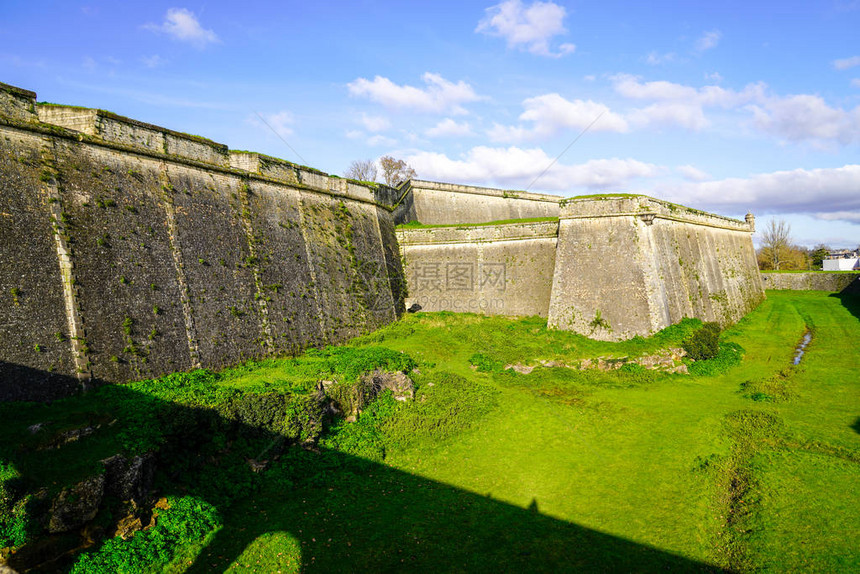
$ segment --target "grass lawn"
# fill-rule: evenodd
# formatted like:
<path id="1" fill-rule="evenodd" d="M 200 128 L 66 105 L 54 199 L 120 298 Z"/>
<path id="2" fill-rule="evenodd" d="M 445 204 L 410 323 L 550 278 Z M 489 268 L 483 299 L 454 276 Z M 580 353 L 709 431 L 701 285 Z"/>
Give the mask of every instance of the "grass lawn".
<path id="1" fill-rule="evenodd" d="M 538 571 L 800 571 L 843 572 L 860 570 L 860 354 L 860 299 L 819 292 L 772 291 L 761 306 L 720 337 L 745 349 L 742 363 L 715 363 L 709 375 L 672 374 L 627 367 L 614 371 L 570 369 L 582 359 L 636 357 L 679 345 L 697 326 L 691 322 L 672 327 L 651 338 L 611 344 L 545 328 L 545 321 L 422 312 L 353 341 L 347 349 L 379 360 L 379 346 L 398 352 L 384 360 L 411 357 L 417 367 L 415 402 L 399 403 L 386 394 L 361 413 L 356 423 L 338 423 L 323 432 L 315 449 L 289 448 L 234 499 L 217 489 L 245 476 L 244 469 L 166 479 L 159 483 L 162 494 L 200 498 L 217 509 L 217 525 L 205 536 L 180 541 L 185 549 L 149 565 L 156 572 L 168 561 L 170 571 Z M 213 380 L 218 393 L 310 393 L 316 380 L 354 375 L 363 368 L 324 353 L 294 360 L 271 360 L 232 369 Z M 5 455 L 20 474 L 35 473 L 36 463 L 21 455 Z M 791 365 L 796 346 L 808 329 L 813 337 L 799 366 Z M 57 406 L 79 418 L 87 404 Z M 503 368 L 508 363 L 534 367 L 527 375 Z M 160 393 L 159 401 L 188 403 L 185 389 L 182 400 Z M 41 411 L 21 417 L 21 426 L 45 415 Z M 267 437 L 258 437 L 247 448 L 265 447 Z M 117 447 L 103 438 L 99 454 Z M 0 432 L 0 444 L 13 438 Z"/>

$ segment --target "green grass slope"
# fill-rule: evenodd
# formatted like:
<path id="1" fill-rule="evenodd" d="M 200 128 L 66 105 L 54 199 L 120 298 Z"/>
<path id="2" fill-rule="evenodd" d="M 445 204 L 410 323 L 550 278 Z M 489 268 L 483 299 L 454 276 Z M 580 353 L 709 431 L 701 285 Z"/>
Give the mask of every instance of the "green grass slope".
<path id="1" fill-rule="evenodd" d="M 0 535 L 5 523 L 8 540 L 27 538 L 20 502 L 21 481 L 54 490 L 88 475 L 99 458 L 121 449 L 142 450 L 140 440 L 174 456 L 170 465 L 162 454 L 154 499 L 164 494 L 171 503 L 161 523 L 125 542 L 115 537 L 75 556 L 78 571 L 392 571 L 595 571 L 855 571 L 859 570 L 860 490 L 860 300 L 818 292 L 770 292 L 762 305 L 721 336 L 721 355 L 689 366 L 691 374 L 668 374 L 629 364 L 617 370 L 575 369 L 584 359 L 622 360 L 680 346 L 701 324 L 691 319 L 649 338 L 611 344 L 548 329 L 538 317 L 518 320 L 446 313 L 416 314 L 336 349 L 312 352 L 302 357 L 249 364 L 217 374 L 180 375 L 41 406 L 20 406 L 0 434 L 0 482 L 19 487 L 0 509 Z M 415 401 L 399 402 L 384 392 L 351 423 L 336 418 L 318 427 L 306 405 L 321 379 L 343 386 L 376 368 L 407 371 L 416 383 Z M 118 420 L 126 432 L 101 431 L 47 457 L 34 442 L 27 450 L 13 446 L 28 426 L 47 419 L 54 429 L 71 428 L 83 421 Z M 205 430 L 176 423 L 201 411 L 214 413 Z M 796 346 L 808 330 L 813 337 L 799 365 L 792 364 Z M 267 459 L 267 470 L 255 474 L 247 470 L 245 459 Z M 526 375 L 504 367 L 509 364 L 532 368 Z M 198 458 L 176 444 L 190 441 Z M 177 524 L 190 524 L 186 538 Z"/>

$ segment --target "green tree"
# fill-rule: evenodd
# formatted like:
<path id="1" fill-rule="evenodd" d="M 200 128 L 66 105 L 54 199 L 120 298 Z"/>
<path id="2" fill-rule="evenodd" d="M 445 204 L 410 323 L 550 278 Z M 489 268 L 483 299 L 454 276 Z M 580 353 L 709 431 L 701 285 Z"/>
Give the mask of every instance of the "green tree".
<path id="1" fill-rule="evenodd" d="M 812 266 L 817 269 L 822 269 L 824 259 L 826 258 L 831 248 L 823 244 L 818 244 L 810 254 Z"/>

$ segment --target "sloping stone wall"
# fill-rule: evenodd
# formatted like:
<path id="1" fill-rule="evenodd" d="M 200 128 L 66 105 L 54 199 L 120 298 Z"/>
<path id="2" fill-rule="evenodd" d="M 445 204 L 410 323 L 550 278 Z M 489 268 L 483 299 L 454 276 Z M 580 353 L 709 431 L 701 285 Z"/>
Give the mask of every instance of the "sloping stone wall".
<path id="1" fill-rule="evenodd" d="M 619 340 L 651 334 L 688 316 L 731 325 L 765 298 L 752 244 L 750 224 L 642 196 L 598 196 L 562 201 L 559 221 L 464 226 L 402 227 L 396 231 L 406 268 L 409 291 L 408 305 L 416 303 L 424 310 L 470 312 L 507 315 L 538 315 L 548 317 L 549 326 L 605 340 Z"/>
<path id="2" fill-rule="evenodd" d="M 702 212 L 643 196 L 600 196 L 568 200 L 563 207 L 560 218 L 559 243 L 549 315 L 549 326 L 580 332 L 596 339 L 619 340 L 650 334 L 688 317 L 728 324 L 736 321 L 763 300 L 764 295 L 751 238 L 751 229 L 747 223 Z"/>
<path id="3" fill-rule="evenodd" d="M 200 366 L 216 368 L 273 353 L 293 353 L 310 345 L 336 343 L 394 320 L 403 308 L 403 284 L 391 206 L 376 202 L 379 190 L 266 156 L 229 152 L 226 146 L 96 110 L 35 104 L 35 93 L 0 85 L 0 191 L 0 337 L 0 399 L 48 400 L 68 393 L 91 381 L 122 382 Z"/>
<path id="4" fill-rule="evenodd" d="M 447 228 L 399 229 L 397 235 L 404 261 L 409 290 L 407 307 L 417 303 L 424 311 L 450 311 L 522 316 L 538 315 L 547 317 L 555 263 L 558 221 Z"/>

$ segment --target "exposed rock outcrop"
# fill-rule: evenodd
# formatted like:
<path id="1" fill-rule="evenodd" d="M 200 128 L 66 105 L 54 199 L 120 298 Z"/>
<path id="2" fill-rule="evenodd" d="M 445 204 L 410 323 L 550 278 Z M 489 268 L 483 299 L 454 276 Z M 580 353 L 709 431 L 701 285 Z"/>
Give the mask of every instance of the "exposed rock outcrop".
<path id="1" fill-rule="evenodd" d="M 95 517 L 99 509 L 105 490 L 105 474 L 100 474 L 84 480 L 74 486 L 64 489 L 54 500 L 51 507 L 48 525 L 48 531 L 52 533 L 68 532 L 81 527 Z"/>

